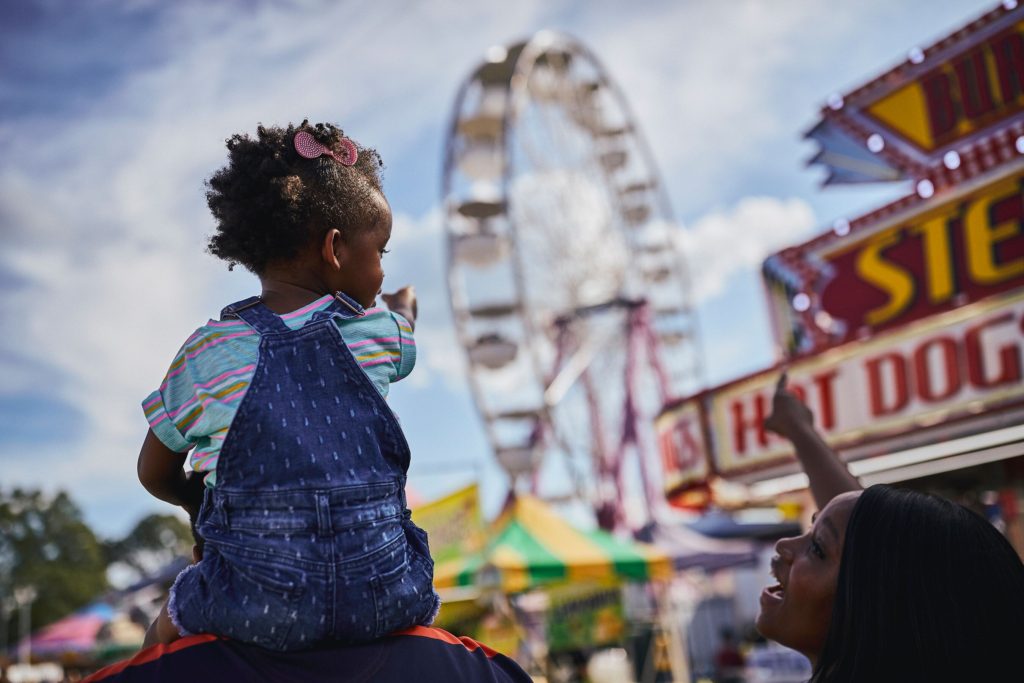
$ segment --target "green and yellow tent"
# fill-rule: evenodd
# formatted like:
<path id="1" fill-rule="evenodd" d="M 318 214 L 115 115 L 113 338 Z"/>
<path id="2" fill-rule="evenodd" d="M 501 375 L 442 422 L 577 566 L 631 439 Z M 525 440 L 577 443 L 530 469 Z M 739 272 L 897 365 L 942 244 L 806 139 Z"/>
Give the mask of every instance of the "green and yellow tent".
<path id="1" fill-rule="evenodd" d="M 541 501 L 530 496 L 519 496 L 510 502 L 491 526 L 490 540 L 482 552 L 469 554 L 438 563 L 435 567 L 435 587 L 439 589 L 473 586 L 496 588 L 508 593 L 516 593 L 547 584 L 566 582 L 619 580 L 641 582 L 667 579 L 672 575 L 671 559 L 659 549 L 642 543 L 622 541 L 603 531 L 580 531 L 568 523 Z"/>

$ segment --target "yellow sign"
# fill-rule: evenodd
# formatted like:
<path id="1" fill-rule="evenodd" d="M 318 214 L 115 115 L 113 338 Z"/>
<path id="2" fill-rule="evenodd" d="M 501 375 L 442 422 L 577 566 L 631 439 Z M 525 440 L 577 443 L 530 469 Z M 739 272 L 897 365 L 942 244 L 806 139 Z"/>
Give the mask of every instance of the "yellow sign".
<path id="1" fill-rule="evenodd" d="M 547 615 L 547 628 L 548 644 L 551 651 L 560 651 L 580 649 L 622 642 L 625 636 L 625 623 L 621 587 L 613 584 L 589 584 L 583 583 L 552 587 L 548 589 L 550 604 Z"/>
<path id="2" fill-rule="evenodd" d="M 520 628 L 506 610 L 490 612 L 482 617 L 480 624 L 473 636 L 476 640 L 501 653 L 514 658 L 519 651 L 522 640 Z"/>
<path id="3" fill-rule="evenodd" d="M 774 254 L 765 263 L 764 272 L 778 344 L 792 356 L 807 356 L 996 296 L 1024 288 L 1024 156 L 1007 163 L 995 172 L 901 209 L 901 199 L 860 221 L 857 231 L 844 236 L 831 233 Z M 797 291 L 809 294 L 809 307 L 798 311 L 793 304 Z"/>
<path id="4" fill-rule="evenodd" d="M 477 484 L 473 484 L 432 502 L 418 507 L 412 513 L 414 522 L 428 532 L 432 556 L 437 564 L 470 553 L 478 551 L 483 547 L 484 529 L 479 500 L 479 488 Z"/>
<path id="5" fill-rule="evenodd" d="M 1019 115 L 1024 107 L 1024 22 L 1018 22 L 972 47 L 881 98 L 865 108 L 866 114 L 926 152 L 951 144 L 985 128 Z"/>

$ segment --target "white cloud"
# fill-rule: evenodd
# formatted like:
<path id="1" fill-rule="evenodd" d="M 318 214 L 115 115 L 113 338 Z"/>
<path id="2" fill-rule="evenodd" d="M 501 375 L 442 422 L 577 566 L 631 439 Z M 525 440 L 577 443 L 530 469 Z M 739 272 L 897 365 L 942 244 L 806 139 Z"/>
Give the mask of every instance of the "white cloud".
<path id="1" fill-rule="evenodd" d="M 282 123 L 302 115 L 337 121 L 371 145 L 399 147 L 444 116 L 454 85 L 482 47 L 464 41 L 438 40 L 438 32 L 465 32 L 488 16 L 487 11 L 446 3 L 356 13 L 336 4 L 309 8 L 309 15 L 285 6 L 268 4 L 245 16 L 213 5 L 180 4 L 167 11 L 154 41 L 174 57 L 164 63 L 126 71 L 119 82 L 91 102 L 86 113 L 65 119 L 25 119 L 16 137 L 5 124 L 9 147 L 0 163 L 0 199 L 5 217 L 3 269 L 24 281 L 17 291 L 2 291 L 4 314 L 20 324 L 6 337 L 9 347 L 67 378 L 54 390 L 61 400 L 85 412 L 86 434 L 45 454 L 47 466 L 4 452 L 4 480 L 46 486 L 72 486 L 86 503 L 119 494 L 137 501 L 146 495 L 135 481 L 134 458 L 146 428 L 138 403 L 158 383 L 179 344 L 222 305 L 250 293 L 255 283 L 246 274 L 229 275 L 202 250 L 212 225 L 202 199 L 202 180 L 226 158 L 222 140 L 233 131 L 254 131 L 257 122 Z M 417 374 L 428 384 L 438 375 L 459 382 L 442 274 L 438 216 L 427 215 L 405 234 L 408 219 L 397 220 L 396 241 L 412 245 L 403 261 L 408 277 L 419 285 L 424 305 L 420 336 L 427 361 Z M 536 3 L 507 5 L 488 32 L 496 38 L 507 30 L 523 30 L 535 12 Z M 5 394 L 16 389 L 9 378 L 1 380 Z"/>
<path id="2" fill-rule="evenodd" d="M 623 17 L 623 24 L 596 30 L 595 43 L 611 73 L 627 93 L 642 128 L 655 143 L 656 155 L 679 184 L 671 188 L 692 209 L 692 200 L 723 192 L 730 183 L 729 173 L 765 139 L 780 135 L 795 136 L 794 121 L 781 119 L 778 94 L 772 91 L 779 83 L 778 73 L 804 57 L 798 47 L 810 41 L 807 28 L 822 9 L 820 3 L 794 2 L 768 4 L 741 0 L 737 2 L 680 3 Z M 800 113 L 809 119 L 813 109 Z M 637 36 L 645 36 L 639 46 Z"/>
<path id="3" fill-rule="evenodd" d="M 45 114 L 0 120 L 5 152 L 0 161 L 0 275 L 14 275 L 19 284 L 0 288 L 0 311 L 17 325 L 4 329 L 6 349 L 62 375 L 52 391 L 87 414 L 85 437 L 30 458 L 1 451 L 5 482 L 70 486 L 83 501 L 147 500 L 134 476 L 134 458 L 145 429 L 138 403 L 160 378 L 179 343 L 223 304 L 251 293 L 255 282 L 244 273 L 229 274 L 202 250 L 211 225 L 202 196 L 202 180 L 225 160 L 224 138 L 234 131 L 253 131 L 257 122 L 283 123 L 301 116 L 337 121 L 362 142 L 379 148 L 393 168 L 430 157 L 439 170 L 445 123 L 457 87 L 489 45 L 521 38 L 561 17 L 568 18 L 626 92 L 641 128 L 654 146 L 677 204 L 696 215 L 737 188 L 735 169 L 797 163 L 793 158 L 763 160 L 754 154 L 779 136 L 793 139 L 814 110 L 785 88 L 807 88 L 797 76 L 838 36 L 850 40 L 865 30 L 863 17 L 850 7 L 810 2 L 661 3 L 655 6 L 526 2 L 477 4 L 447 1 L 409 4 L 382 3 L 372 8 L 324 2 L 247 4 L 164 3 L 150 28 L 154 59 L 115 61 L 126 70 L 93 92 L 87 82 L 74 94 L 81 105 L 69 116 Z M 696 221 L 680 238 L 694 271 L 697 294 L 709 301 L 738 270 L 756 268 L 765 254 L 805 236 L 813 218 L 807 204 L 796 199 L 749 198 Z M 395 203 L 395 251 L 386 288 L 413 281 L 422 298 L 418 335 L 424 360 L 410 381 L 428 387 L 442 377 L 452 389 L 464 387 L 464 363 L 450 324 L 440 214 L 403 208 L 400 188 Z M 43 30 L 24 43 L 48 54 L 43 65 L 68 64 L 90 51 L 108 52 L 116 41 L 58 41 Z M 17 391 L 31 380 L 0 376 L 0 394 Z M 437 188 L 435 174 L 420 181 Z"/>
<path id="4" fill-rule="evenodd" d="M 746 197 L 729 209 L 717 210 L 701 217 L 690 227 L 675 233 L 677 243 L 689 265 L 696 301 L 700 304 L 713 299 L 723 291 L 728 281 L 740 273 L 758 269 L 766 256 L 807 237 L 816 224 L 812 208 L 803 200 L 792 198 L 784 200 L 768 197 Z"/>
<path id="5" fill-rule="evenodd" d="M 394 216 L 392 237 L 389 246 L 390 252 L 385 263 L 386 270 L 385 291 L 391 291 L 407 284 L 415 285 L 418 302 L 418 317 L 415 330 L 417 349 L 417 367 L 406 381 L 416 387 L 426 387 L 441 380 L 454 390 L 466 390 L 466 365 L 462 350 L 458 343 L 452 319 L 447 286 L 445 243 L 441 210 L 436 207 L 419 218 L 413 218 L 400 212 Z"/>

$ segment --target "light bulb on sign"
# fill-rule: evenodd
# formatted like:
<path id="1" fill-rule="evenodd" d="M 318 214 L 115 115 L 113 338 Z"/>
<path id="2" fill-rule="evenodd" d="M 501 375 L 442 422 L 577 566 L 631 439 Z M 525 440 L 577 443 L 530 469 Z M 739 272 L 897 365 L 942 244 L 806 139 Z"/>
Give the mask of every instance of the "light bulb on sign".
<path id="1" fill-rule="evenodd" d="M 808 310 L 810 306 L 810 297 L 805 293 L 802 292 L 795 295 L 792 300 L 792 304 L 794 309 L 799 312 L 804 312 Z"/>
<path id="2" fill-rule="evenodd" d="M 916 189 L 919 196 L 925 199 L 927 199 L 934 195 L 934 185 L 930 180 L 924 179 L 917 183 Z"/>
<path id="3" fill-rule="evenodd" d="M 961 164 L 961 159 L 959 154 L 953 150 L 949 150 L 943 157 L 943 162 L 946 167 L 951 170 L 957 169 Z"/>
<path id="4" fill-rule="evenodd" d="M 914 64 L 919 64 L 923 62 L 925 57 L 923 51 L 918 47 L 914 47 L 909 51 L 908 55 L 908 59 Z"/>
<path id="5" fill-rule="evenodd" d="M 833 230 L 836 235 L 840 236 L 844 236 L 850 233 L 850 225 L 848 220 L 842 218 L 837 220 L 833 224 Z"/>
<path id="6" fill-rule="evenodd" d="M 867 139 L 866 144 L 868 149 L 873 153 L 879 153 L 884 149 L 885 145 L 883 137 L 876 133 L 870 135 Z"/>

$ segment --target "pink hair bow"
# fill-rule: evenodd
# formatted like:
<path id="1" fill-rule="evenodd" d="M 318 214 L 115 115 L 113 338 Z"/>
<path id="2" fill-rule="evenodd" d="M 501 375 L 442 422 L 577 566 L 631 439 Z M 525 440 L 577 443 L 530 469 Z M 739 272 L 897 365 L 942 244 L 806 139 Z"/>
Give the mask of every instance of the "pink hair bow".
<path id="1" fill-rule="evenodd" d="M 347 138 L 341 138 L 340 143 L 342 148 L 341 152 L 335 152 L 315 139 L 313 135 L 306 131 L 300 131 L 294 135 L 294 146 L 298 154 L 307 159 L 314 159 L 324 155 L 328 156 L 344 166 L 351 166 L 355 164 L 358 158 L 358 153 L 355 144 Z"/>

